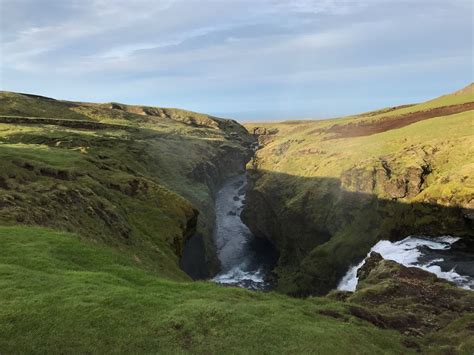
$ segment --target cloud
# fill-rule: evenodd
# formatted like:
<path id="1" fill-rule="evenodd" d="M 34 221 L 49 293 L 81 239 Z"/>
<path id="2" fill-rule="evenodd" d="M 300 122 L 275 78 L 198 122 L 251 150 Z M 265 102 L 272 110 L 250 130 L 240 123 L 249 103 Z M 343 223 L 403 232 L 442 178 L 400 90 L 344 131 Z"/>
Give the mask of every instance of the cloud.
<path id="1" fill-rule="evenodd" d="M 279 8 L 298 13 L 305 13 L 314 14 L 327 13 L 339 15 L 342 15 L 357 11 L 368 5 L 368 1 L 352 0 L 296 0 L 288 2 L 289 1 L 279 1 L 277 0 L 272 2 Z"/>
<path id="2" fill-rule="evenodd" d="M 276 99 L 286 102 L 287 108 L 306 107 L 305 116 L 311 116 L 311 103 L 319 96 L 318 105 L 326 106 L 323 110 L 314 108 L 314 112 L 343 113 L 378 105 L 367 98 L 343 110 L 332 102 L 347 99 L 354 87 L 374 88 L 376 92 L 386 95 L 380 106 L 391 97 L 403 97 L 402 83 L 391 89 L 383 78 L 403 78 L 406 86 L 418 87 L 429 95 L 435 89 L 441 91 L 442 81 L 455 85 L 468 78 L 472 56 L 472 5 L 470 1 L 456 0 L 449 3 L 439 0 L 262 0 L 257 2 L 248 0 L 219 1 L 215 0 L 133 0 L 0 0 L 1 25 L 1 88 L 20 91 L 36 91 L 43 94 L 95 101 L 108 100 L 181 106 L 212 112 L 216 110 L 229 114 L 242 111 L 234 105 L 251 105 L 255 116 L 269 111 Z"/>

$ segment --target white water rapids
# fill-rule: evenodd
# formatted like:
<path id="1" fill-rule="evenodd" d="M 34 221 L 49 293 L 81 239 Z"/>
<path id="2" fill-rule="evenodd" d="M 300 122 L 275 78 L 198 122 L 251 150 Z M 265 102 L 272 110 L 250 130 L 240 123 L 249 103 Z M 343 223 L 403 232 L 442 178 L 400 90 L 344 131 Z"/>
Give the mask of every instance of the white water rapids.
<path id="1" fill-rule="evenodd" d="M 429 238 L 410 236 L 398 242 L 392 242 L 385 240 L 380 241 L 370 250 L 377 252 L 385 259 L 392 260 L 409 267 L 417 267 L 435 274 L 440 278 L 448 280 L 465 289 L 474 290 L 474 259 L 471 254 L 462 251 L 451 250 L 454 243 L 458 242 L 459 238 L 448 236 L 433 238 Z M 358 269 L 365 263 L 365 258 L 357 265 L 352 266 L 341 280 L 337 288 L 346 291 L 355 291 L 358 282 L 357 273 Z"/>

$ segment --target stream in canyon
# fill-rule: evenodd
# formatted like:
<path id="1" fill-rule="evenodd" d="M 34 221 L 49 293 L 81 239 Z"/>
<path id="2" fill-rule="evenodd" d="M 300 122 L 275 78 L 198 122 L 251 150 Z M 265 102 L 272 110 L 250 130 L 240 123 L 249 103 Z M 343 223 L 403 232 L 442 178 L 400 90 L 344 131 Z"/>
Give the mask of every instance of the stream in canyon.
<path id="1" fill-rule="evenodd" d="M 247 184 L 246 175 L 242 174 L 228 179 L 217 193 L 215 205 L 216 215 L 216 222 L 214 232 L 214 240 L 217 248 L 217 252 L 221 265 L 221 272 L 212 279 L 215 283 L 243 287 L 253 290 L 267 290 L 272 288 L 272 284 L 269 280 L 268 276 L 275 263 L 276 257 L 275 249 L 268 241 L 255 237 L 241 220 L 240 215 L 244 205 L 246 184 Z"/>

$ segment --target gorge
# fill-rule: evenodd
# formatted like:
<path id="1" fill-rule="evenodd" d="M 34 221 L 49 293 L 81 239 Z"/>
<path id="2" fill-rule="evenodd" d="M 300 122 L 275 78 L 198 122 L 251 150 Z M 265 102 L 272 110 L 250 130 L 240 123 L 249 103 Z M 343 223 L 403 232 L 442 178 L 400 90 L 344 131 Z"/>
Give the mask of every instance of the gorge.
<path id="1" fill-rule="evenodd" d="M 0 352 L 48 352 L 53 348 L 59 352 L 161 351 L 204 352 L 252 352 L 257 346 L 268 352 L 291 351 L 305 353 L 317 349 L 325 353 L 368 352 L 381 353 L 448 352 L 470 353 L 473 348 L 474 296 L 472 290 L 474 208 L 472 110 L 472 87 L 421 104 L 392 108 L 338 119 L 245 124 L 189 111 L 114 103 L 96 104 L 56 100 L 35 95 L 0 92 L 0 274 L 0 301 L 7 306 L 0 313 Z M 457 286 L 425 270 L 450 278 Z"/>
<path id="2" fill-rule="evenodd" d="M 214 233 L 214 239 L 221 264 L 221 271 L 212 280 L 221 284 L 239 286 L 254 290 L 267 290 L 272 287 L 269 276 L 277 257 L 276 252 L 271 244 L 263 239 L 255 237 L 243 223 L 240 217 L 244 204 L 246 185 L 246 176 L 243 174 L 227 180 L 219 191 L 216 198 L 216 221 Z"/>

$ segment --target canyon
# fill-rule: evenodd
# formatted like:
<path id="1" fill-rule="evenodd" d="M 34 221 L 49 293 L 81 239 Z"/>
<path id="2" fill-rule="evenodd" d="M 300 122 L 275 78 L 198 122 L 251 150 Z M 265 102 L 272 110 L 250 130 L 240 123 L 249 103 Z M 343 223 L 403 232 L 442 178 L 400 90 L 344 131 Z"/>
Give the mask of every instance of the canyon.
<path id="1" fill-rule="evenodd" d="M 421 104 L 391 108 L 338 119 L 239 124 L 235 121 L 182 110 L 112 103 L 96 104 L 56 100 L 35 95 L 0 92 L 0 274 L 0 300 L 6 306 L 0 315 L 0 351 L 108 352 L 113 351 L 252 352 L 257 346 L 265 352 L 294 351 L 400 353 L 471 353 L 473 348 L 474 293 L 465 285 L 442 280 L 426 270 L 383 258 L 387 248 L 412 238 L 431 241 L 425 249 L 410 248 L 421 264 L 429 253 L 443 273 L 458 268 L 463 277 L 472 277 L 474 200 L 473 84 L 465 89 Z M 350 272 L 358 281 L 349 291 L 337 287 Z M 433 246 L 438 237 L 453 241 L 443 254 Z"/>

